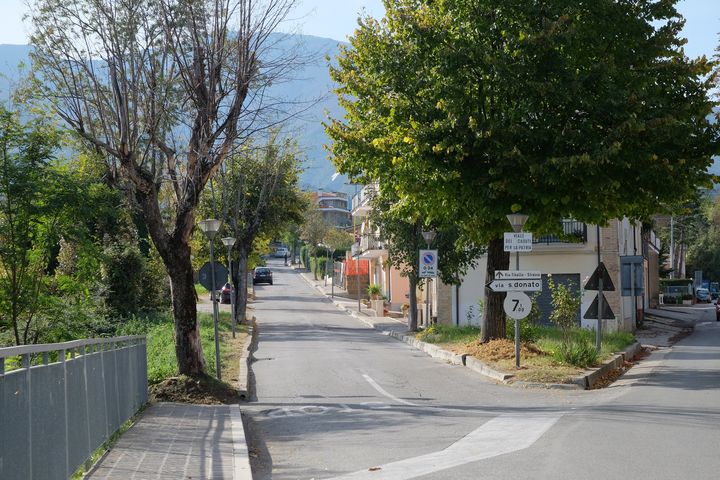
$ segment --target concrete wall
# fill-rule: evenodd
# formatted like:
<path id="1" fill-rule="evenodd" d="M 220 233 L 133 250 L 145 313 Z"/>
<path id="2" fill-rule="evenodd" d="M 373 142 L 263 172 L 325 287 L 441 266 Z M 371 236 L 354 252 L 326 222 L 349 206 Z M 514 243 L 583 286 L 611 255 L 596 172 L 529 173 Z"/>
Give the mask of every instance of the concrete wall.
<path id="1" fill-rule="evenodd" d="M 404 304 L 409 302 L 407 295 L 409 294 L 409 278 L 401 276 L 399 269 L 387 267 L 389 273 L 390 287 L 390 301 L 393 306 L 397 306 L 398 308 Z"/>

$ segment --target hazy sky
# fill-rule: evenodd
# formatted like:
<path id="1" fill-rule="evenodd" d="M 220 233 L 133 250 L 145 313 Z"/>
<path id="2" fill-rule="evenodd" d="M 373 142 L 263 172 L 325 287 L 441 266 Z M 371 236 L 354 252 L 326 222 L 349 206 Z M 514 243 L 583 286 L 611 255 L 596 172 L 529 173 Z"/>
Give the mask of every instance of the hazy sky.
<path id="1" fill-rule="evenodd" d="M 384 10 L 381 0 L 300 0 L 292 19 L 284 29 L 288 31 L 293 30 L 293 25 L 298 25 L 301 33 L 340 40 L 344 40 L 354 30 L 359 11 L 364 8 L 371 16 L 380 17 Z M 694 57 L 702 54 L 713 55 L 718 44 L 718 34 L 720 30 L 720 0 L 682 0 L 677 6 L 687 20 L 686 28 L 683 32 L 688 39 L 686 50 L 689 56 Z M 26 10 L 25 5 L 29 0 L 0 0 L 0 44 L 26 44 L 28 28 L 22 24 L 22 17 Z"/>

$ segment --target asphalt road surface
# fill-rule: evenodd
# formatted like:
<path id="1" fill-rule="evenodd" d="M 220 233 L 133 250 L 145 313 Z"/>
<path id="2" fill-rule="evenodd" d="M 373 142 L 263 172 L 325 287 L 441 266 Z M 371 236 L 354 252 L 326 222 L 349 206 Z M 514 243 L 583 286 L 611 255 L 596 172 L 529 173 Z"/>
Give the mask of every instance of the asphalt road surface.
<path id="1" fill-rule="evenodd" d="M 275 285 L 257 286 L 258 301 L 254 305 L 259 327 L 259 344 L 253 365 L 256 399 L 241 407 L 246 417 L 253 470 L 256 479 L 524 479 L 617 479 L 642 478 L 665 479 L 720 479 L 720 323 L 701 323 L 694 334 L 668 352 L 659 352 L 628 373 L 611 388 L 595 391 L 521 389 L 498 385 L 469 370 L 434 359 L 372 329 L 337 308 L 306 283 L 300 275 L 279 263 L 273 265 Z"/>

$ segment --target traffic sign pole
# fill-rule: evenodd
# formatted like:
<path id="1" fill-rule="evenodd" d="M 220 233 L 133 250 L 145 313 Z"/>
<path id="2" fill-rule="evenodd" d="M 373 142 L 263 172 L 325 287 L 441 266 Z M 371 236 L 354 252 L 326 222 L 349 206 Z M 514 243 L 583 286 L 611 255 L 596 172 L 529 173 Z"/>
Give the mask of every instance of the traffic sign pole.
<path id="1" fill-rule="evenodd" d="M 214 338 L 215 348 L 215 355 L 216 371 L 218 380 L 221 380 L 221 375 L 220 352 L 219 346 L 218 325 L 219 308 L 218 306 L 215 280 L 214 257 L 214 252 L 213 241 L 211 238 L 210 243 L 211 282 L 212 289 L 211 296 L 213 307 Z"/>
<path id="2" fill-rule="evenodd" d="M 602 331 L 603 303 L 603 280 L 602 276 L 599 276 L 598 281 L 598 320 L 596 332 L 596 350 L 599 354 L 601 350 Z"/>
<path id="3" fill-rule="evenodd" d="M 520 319 L 515 318 L 514 322 L 515 322 L 514 326 L 515 330 L 515 350 L 516 368 L 520 368 Z M 516 271 L 520 271 L 519 260 L 519 251 L 516 251 Z"/>

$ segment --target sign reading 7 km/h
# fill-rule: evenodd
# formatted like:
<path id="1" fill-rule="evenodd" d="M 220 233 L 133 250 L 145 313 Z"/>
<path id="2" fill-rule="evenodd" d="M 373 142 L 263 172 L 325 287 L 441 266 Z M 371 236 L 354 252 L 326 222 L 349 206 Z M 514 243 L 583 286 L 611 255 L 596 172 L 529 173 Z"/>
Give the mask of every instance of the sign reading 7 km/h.
<path id="1" fill-rule="evenodd" d="M 530 313 L 532 305 L 532 301 L 528 295 L 522 292 L 509 292 L 504 301 L 504 312 L 511 318 L 518 320 L 522 319 L 528 316 Z"/>

